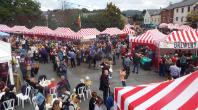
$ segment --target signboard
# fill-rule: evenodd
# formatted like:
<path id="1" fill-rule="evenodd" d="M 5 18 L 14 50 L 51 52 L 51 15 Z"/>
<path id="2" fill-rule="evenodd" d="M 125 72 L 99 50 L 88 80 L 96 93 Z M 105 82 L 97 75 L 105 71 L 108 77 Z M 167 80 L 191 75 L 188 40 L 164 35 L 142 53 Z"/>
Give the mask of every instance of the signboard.
<path id="1" fill-rule="evenodd" d="M 194 49 L 198 48 L 198 42 L 171 42 L 173 43 L 165 42 L 160 42 L 160 43 L 159 47 L 162 48 L 166 48 L 179 49 Z"/>

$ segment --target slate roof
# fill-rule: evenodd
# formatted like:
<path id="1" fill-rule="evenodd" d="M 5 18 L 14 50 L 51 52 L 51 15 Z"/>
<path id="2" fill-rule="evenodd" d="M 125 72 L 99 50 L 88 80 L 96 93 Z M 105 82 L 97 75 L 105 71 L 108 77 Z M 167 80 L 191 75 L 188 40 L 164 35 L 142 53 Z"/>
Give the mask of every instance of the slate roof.
<path id="1" fill-rule="evenodd" d="M 176 8 L 181 7 L 192 5 L 198 2 L 198 0 L 184 0 L 178 3 L 175 3 L 170 5 L 166 8 L 164 9 L 172 9 Z"/>
<path id="2" fill-rule="evenodd" d="M 147 10 L 148 12 L 151 16 L 155 15 L 159 15 L 161 13 L 161 9 L 149 9 Z"/>

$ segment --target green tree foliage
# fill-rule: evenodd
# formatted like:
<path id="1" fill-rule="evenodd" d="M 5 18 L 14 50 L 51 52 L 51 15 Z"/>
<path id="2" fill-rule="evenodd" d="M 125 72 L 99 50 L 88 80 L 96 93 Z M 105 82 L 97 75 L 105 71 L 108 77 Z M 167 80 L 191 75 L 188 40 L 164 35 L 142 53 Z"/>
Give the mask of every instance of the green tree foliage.
<path id="1" fill-rule="evenodd" d="M 31 0 L 0 0 L 0 23 L 4 24 L 13 25 L 24 25 L 28 27 L 30 27 L 34 25 L 40 24 L 42 21 L 41 22 L 41 17 L 40 4 L 38 2 Z"/>
<path id="2" fill-rule="evenodd" d="M 198 21 L 198 10 L 194 11 L 193 11 L 187 15 L 187 21 L 192 27 L 196 28 L 196 24 Z"/>
<path id="3" fill-rule="evenodd" d="M 107 4 L 107 6 L 105 10 L 101 10 L 97 12 L 94 11 L 94 12 L 87 15 L 83 15 L 81 21 L 83 29 L 84 28 L 88 27 L 90 28 L 94 27 L 92 28 L 96 28 L 101 31 L 102 31 L 107 28 L 110 27 L 117 27 L 121 29 L 124 27 L 124 19 L 122 18 L 120 9 L 113 4 L 112 3 L 108 3 L 110 4 Z"/>

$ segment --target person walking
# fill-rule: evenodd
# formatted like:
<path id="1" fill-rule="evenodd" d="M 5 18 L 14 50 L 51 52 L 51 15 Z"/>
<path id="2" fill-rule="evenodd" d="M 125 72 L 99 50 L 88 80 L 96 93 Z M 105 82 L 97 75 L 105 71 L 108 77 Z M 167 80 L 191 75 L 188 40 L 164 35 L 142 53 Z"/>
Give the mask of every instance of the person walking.
<path id="1" fill-rule="evenodd" d="M 76 60 L 76 53 L 74 51 L 70 51 L 69 54 L 69 55 L 71 59 L 70 58 L 71 62 L 71 67 L 73 67 L 71 68 L 76 67 L 75 58 Z"/>
<path id="2" fill-rule="evenodd" d="M 109 82 L 109 76 L 108 78 L 109 74 L 109 71 L 108 70 L 104 70 L 102 73 L 101 77 L 100 78 L 100 84 L 99 91 L 100 89 L 103 93 L 103 98 L 105 104 L 106 102 L 106 101 L 110 87 Z"/>
<path id="3" fill-rule="evenodd" d="M 185 55 L 183 54 L 181 58 L 180 59 L 181 73 L 179 73 L 183 76 L 186 69 L 187 63 L 187 59 Z"/>
<path id="4" fill-rule="evenodd" d="M 126 74 L 125 79 L 128 79 L 128 77 L 130 74 L 130 69 L 131 61 L 128 55 L 126 57 L 125 55 L 124 62 L 124 67 L 126 71 Z"/>
<path id="5" fill-rule="evenodd" d="M 133 60 L 133 71 L 132 71 L 134 74 L 136 68 L 136 74 L 138 74 L 138 72 L 140 61 L 140 55 L 139 57 L 138 53 L 135 53 Z"/>

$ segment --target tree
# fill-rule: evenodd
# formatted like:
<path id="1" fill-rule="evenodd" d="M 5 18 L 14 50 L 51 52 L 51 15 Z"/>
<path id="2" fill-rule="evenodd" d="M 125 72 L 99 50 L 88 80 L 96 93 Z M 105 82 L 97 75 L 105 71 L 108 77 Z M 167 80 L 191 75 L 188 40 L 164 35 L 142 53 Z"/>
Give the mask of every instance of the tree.
<path id="1" fill-rule="evenodd" d="M 28 27 L 30 27 L 37 24 L 37 23 L 41 23 L 38 21 L 41 20 L 41 16 L 40 5 L 39 3 L 32 0 L 1 0 L 0 3 L 0 14 L 1 18 L 0 19 L 0 23 L 4 24 L 13 25 L 24 25 Z"/>
<path id="2" fill-rule="evenodd" d="M 124 27 L 124 19 L 122 17 L 120 9 L 116 7 L 116 6 L 111 3 L 109 4 L 107 4 L 107 6 L 105 10 L 93 11 L 93 13 L 89 15 L 83 16 L 81 20 L 82 24 L 83 29 L 84 28 L 88 27 L 90 28 L 94 27 L 92 28 L 96 28 L 101 31 L 102 31 L 107 28 L 110 27 L 117 27 L 121 29 Z"/>
<path id="3" fill-rule="evenodd" d="M 197 27 L 196 24 L 198 21 L 198 10 L 190 12 L 187 16 L 187 21 L 192 27 L 196 28 Z"/>

